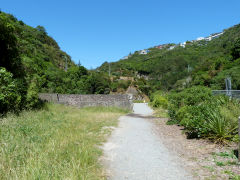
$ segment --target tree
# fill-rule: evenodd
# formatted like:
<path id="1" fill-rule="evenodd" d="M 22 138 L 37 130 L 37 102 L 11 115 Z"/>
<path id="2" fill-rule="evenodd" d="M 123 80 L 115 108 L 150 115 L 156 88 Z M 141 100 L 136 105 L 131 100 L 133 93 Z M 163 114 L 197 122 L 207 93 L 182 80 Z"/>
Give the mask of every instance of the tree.
<path id="1" fill-rule="evenodd" d="M 19 106 L 21 102 L 21 95 L 19 94 L 16 82 L 13 78 L 13 77 L 12 73 L 8 72 L 7 72 L 5 68 L 0 68 L 0 85 L 1 83 L 0 90 L 0 114 L 4 113 L 10 110 L 15 110 L 15 111 L 19 109 Z"/>
<path id="2" fill-rule="evenodd" d="M 8 71 L 12 73 L 14 77 L 23 77 L 24 75 L 23 67 L 17 46 L 17 39 L 14 33 L 14 26 L 5 18 L 1 16 L 0 17 L 0 67 L 5 67 L 7 70 Z"/>
<path id="3" fill-rule="evenodd" d="M 42 26 L 38 25 L 36 28 L 37 30 L 46 35 L 47 34 L 46 29 Z"/>
<path id="4" fill-rule="evenodd" d="M 78 65 L 80 68 L 81 64 L 80 59 L 78 62 Z"/>
<path id="5" fill-rule="evenodd" d="M 240 58 L 240 38 L 239 38 L 235 41 L 234 46 L 231 51 L 231 54 L 233 58 L 233 60 L 235 60 L 239 58 Z"/>

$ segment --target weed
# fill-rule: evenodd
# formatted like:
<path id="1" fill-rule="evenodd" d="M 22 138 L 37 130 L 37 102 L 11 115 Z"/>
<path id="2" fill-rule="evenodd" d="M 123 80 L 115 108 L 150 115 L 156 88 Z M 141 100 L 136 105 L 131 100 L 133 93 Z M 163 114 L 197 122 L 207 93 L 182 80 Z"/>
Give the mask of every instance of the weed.
<path id="1" fill-rule="evenodd" d="M 215 170 L 213 167 L 209 166 L 202 166 L 207 169 L 211 172 L 214 172 Z"/>
<path id="2" fill-rule="evenodd" d="M 225 163 L 220 161 L 216 161 L 216 165 L 219 166 L 225 166 L 226 164 Z"/>
<path id="3" fill-rule="evenodd" d="M 32 111 L 27 111 L 22 113 L 18 116 L 10 115 L 0 120 L 0 179 L 91 179 L 102 179 L 102 170 L 98 160 L 102 153 L 101 149 L 97 148 L 104 142 L 107 132 L 103 131 L 104 127 L 113 126 L 117 125 L 117 118 L 128 111 L 112 108 L 97 107 L 80 109 L 68 106 L 52 104 L 48 106 L 48 110 Z"/>

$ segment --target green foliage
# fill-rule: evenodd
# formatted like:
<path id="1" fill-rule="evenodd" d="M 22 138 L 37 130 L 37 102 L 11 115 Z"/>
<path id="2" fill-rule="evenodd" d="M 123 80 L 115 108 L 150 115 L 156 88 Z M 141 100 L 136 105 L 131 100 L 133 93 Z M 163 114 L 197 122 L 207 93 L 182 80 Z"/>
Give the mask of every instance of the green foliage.
<path id="1" fill-rule="evenodd" d="M 152 106 L 157 108 L 160 107 L 166 109 L 167 109 L 168 105 L 168 100 L 166 99 L 167 98 L 161 95 L 155 95 L 151 104 L 152 104 Z"/>
<path id="2" fill-rule="evenodd" d="M 141 79 L 136 79 L 134 83 L 135 86 L 138 87 L 139 90 L 148 96 L 151 94 L 152 90 L 152 88 L 148 82 L 148 81 L 143 78 L 139 78 Z"/>
<path id="3" fill-rule="evenodd" d="M 6 17 L 2 14 L 0 14 L 0 60 L 0 67 L 5 67 L 7 70 L 8 71 L 13 73 L 14 77 L 21 77 L 25 74 L 23 74 L 23 70 L 21 60 L 19 55 L 19 51 L 17 45 L 17 38 L 15 34 L 15 31 L 16 29 L 13 24 L 10 23 L 8 18 Z"/>
<path id="4" fill-rule="evenodd" d="M 1 94 L 0 114 L 9 110 L 15 111 L 21 109 L 29 108 L 30 109 L 38 107 L 41 103 L 38 98 L 38 93 L 41 92 L 81 94 L 108 94 L 110 91 L 110 82 L 109 77 L 102 73 L 92 72 L 91 74 L 87 69 L 82 66 L 78 66 L 74 64 L 69 55 L 62 51 L 60 49 L 56 41 L 48 35 L 46 30 L 43 26 L 31 27 L 18 20 L 12 15 L 1 12 L 0 15 L 0 68 L 3 67 L 8 71 L 1 70 L 4 75 L 1 78 L 5 77 L 4 84 L 1 84 L 2 91 Z M 66 64 L 68 68 L 66 73 L 65 69 Z M 8 92 L 8 94 L 4 94 L 4 92 Z"/>
<path id="5" fill-rule="evenodd" d="M 91 94 L 109 94 L 110 92 L 110 82 L 109 77 L 103 74 L 96 73 L 92 73 L 89 77 L 86 82 L 87 82 L 87 84 L 90 88 L 88 93 Z"/>
<path id="6" fill-rule="evenodd" d="M 234 46 L 232 49 L 231 54 L 234 60 L 240 58 L 240 38 L 239 38 L 235 41 Z"/>
<path id="7" fill-rule="evenodd" d="M 238 117 L 240 113 L 240 105 L 238 101 L 234 100 L 230 100 L 229 98 L 222 96 L 212 96 L 210 89 L 203 87 L 199 86 L 186 89 L 181 92 L 177 93 L 171 93 L 169 96 L 169 102 L 170 104 L 168 108 L 169 111 L 170 121 L 181 125 L 185 127 L 185 130 L 189 138 L 204 137 L 208 138 L 220 143 L 224 143 L 228 140 L 233 140 L 237 134 L 238 122 Z"/>
<path id="8" fill-rule="evenodd" d="M 185 89 L 179 93 L 173 92 L 169 94 L 169 102 L 173 107 L 174 108 L 179 108 L 186 105 L 191 106 L 197 105 L 205 101 L 207 101 L 211 99 L 212 95 L 212 93 L 210 89 L 206 87 L 202 86 L 193 86 L 193 87 Z"/>
<path id="9" fill-rule="evenodd" d="M 167 94 L 162 91 L 156 91 L 153 93 L 151 93 L 150 98 L 151 104 L 152 106 L 157 108 L 160 107 L 164 109 L 167 109 L 168 107 L 168 103 Z"/>
<path id="10" fill-rule="evenodd" d="M 26 107 L 29 109 L 31 109 L 39 107 L 41 105 L 41 101 L 39 99 L 38 94 L 40 85 L 39 81 L 40 83 L 40 77 L 36 75 L 31 79 L 31 81 L 28 88 L 26 98 L 26 103 L 27 101 Z"/>
<path id="11" fill-rule="evenodd" d="M 144 100 L 134 100 L 133 103 L 144 103 Z"/>
<path id="12" fill-rule="evenodd" d="M 122 80 L 118 80 L 112 83 L 112 88 L 115 89 L 120 89 L 127 90 L 128 86 L 129 87 L 131 83 L 131 81 L 127 80 L 129 81 Z"/>
<path id="13" fill-rule="evenodd" d="M 2 113 L 6 112 L 10 110 L 18 110 L 21 102 L 21 96 L 18 91 L 16 82 L 13 78 L 13 75 L 9 72 L 7 72 L 5 68 L 0 68 L 0 85 L 1 83 L 0 90 L 0 113 Z"/>
<path id="14" fill-rule="evenodd" d="M 114 108 L 97 107 L 81 108 L 81 109 L 68 106 L 58 105 L 48 105 L 46 108 L 35 111 L 23 111 L 17 116 L 9 113 L 6 117 L 0 119 L 0 139 L 1 143 L 0 154 L 0 179 L 89 179 L 98 180 L 103 179 L 103 173 L 98 159 L 102 156 L 102 151 L 99 147 L 106 139 L 106 135 L 109 135 L 111 129 L 105 127 L 112 127 L 117 125 L 117 120 L 121 115 L 129 113 L 125 110 Z"/>
<path id="15" fill-rule="evenodd" d="M 114 73 L 123 76 L 128 76 L 143 75 L 148 77 L 151 89 L 156 90 L 162 89 L 163 90 L 170 90 L 174 88 L 182 89 L 194 85 L 198 85 L 207 86 L 212 88 L 223 89 L 224 87 L 224 79 L 227 75 L 234 76 L 234 89 L 240 89 L 239 73 L 240 61 L 239 49 L 240 35 L 240 25 L 237 25 L 223 31 L 224 33 L 219 37 L 210 41 L 206 41 L 188 42 L 185 48 L 178 46 L 172 50 L 167 49 L 174 44 L 167 44 L 163 49 L 149 48 L 150 52 L 146 55 L 142 55 L 136 52 L 126 59 L 111 63 L 111 68 Z M 107 72 L 109 63 L 105 62 L 97 69 L 103 72 Z"/>

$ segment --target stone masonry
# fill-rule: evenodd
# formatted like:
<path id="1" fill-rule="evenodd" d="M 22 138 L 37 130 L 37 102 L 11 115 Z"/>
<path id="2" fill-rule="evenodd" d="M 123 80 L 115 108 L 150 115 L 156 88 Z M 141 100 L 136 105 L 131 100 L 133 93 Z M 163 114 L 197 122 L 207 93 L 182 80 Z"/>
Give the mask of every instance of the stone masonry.
<path id="1" fill-rule="evenodd" d="M 127 109 L 132 110 L 133 105 L 132 100 L 132 95 L 123 94 L 115 95 L 104 95 L 100 94 L 96 95 L 91 94 L 91 95 L 70 94 L 56 94 L 44 93 L 40 93 L 39 96 L 40 99 L 43 100 L 50 102 L 61 104 L 71 105 L 74 106 L 78 107 L 97 106 L 105 106 L 109 107 L 111 106 L 123 108 Z"/>

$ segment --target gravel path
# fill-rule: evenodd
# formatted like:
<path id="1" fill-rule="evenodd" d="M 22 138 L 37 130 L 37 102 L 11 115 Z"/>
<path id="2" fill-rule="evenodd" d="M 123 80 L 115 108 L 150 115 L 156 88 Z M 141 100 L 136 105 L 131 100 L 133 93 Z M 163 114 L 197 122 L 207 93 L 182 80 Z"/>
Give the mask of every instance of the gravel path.
<path id="1" fill-rule="evenodd" d="M 189 175 L 179 162 L 180 160 L 176 155 L 171 154 L 158 137 L 156 133 L 154 133 L 154 124 L 149 120 L 152 110 L 144 103 L 138 103 L 133 106 L 134 113 L 126 116 L 122 116 L 119 120 L 119 127 L 114 130 L 111 136 L 108 141 L 104 146 L 104 153 L 103 162 L 107 170 L 108 179 L 113 180 L 127 180 L 125 179 L 134 180 L 185 180 L 192 179 L 191 175 Z"/>

